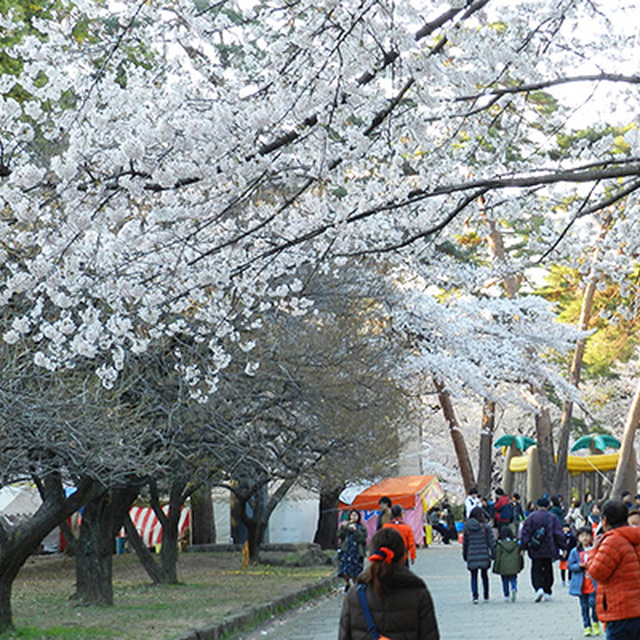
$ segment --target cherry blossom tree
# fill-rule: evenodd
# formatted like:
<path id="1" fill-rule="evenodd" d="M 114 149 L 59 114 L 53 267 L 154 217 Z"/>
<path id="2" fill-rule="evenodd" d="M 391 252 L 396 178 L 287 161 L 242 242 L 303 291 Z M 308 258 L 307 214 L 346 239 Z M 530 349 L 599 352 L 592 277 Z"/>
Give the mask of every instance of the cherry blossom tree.
<path id="1" fill-rule="evenodd" d="M 137 358 L 185 336 L 208 353 L 174 347 L 175 369 L 193 402 L 205 403 L 217 393 L 224 373 L 238 357 L 249 377 L 260 368 L 259 349 L 251 336 L 271 310 L 302 316 L 313 308 L 299 274 L 310 267 L 331 271 L 349 258 L 366 256 L 383 262 L 390 277 L 409 272 L 447 292 L 462 290 L 461 300 L 437 307 L 422 295 L 407 293 L 408 311 L 400 312 L 397 326 L 422 344 L 413 367 L 437 376 L 450 394 L 465 389 L 521 401 L 504 382 L 560 381 L 553 369 L 524 356 L 542 336 L 531 331 L 531 318 L 547 320 L 546 312 L 523 294 L 509 301 L 492 300 L 492 284 L 505 279 L 505 264 L 479 269 L 454 256 L 455 240 L 479 220 L 538 229 L 510 268 L 518 274 L 552 256 L 576 264 L 597 233 L 594 214 L 626 198 L 625 213 L 601 245 L 601 265 L 613 278 L 625 276 L 638 253 L 639 136 L 631 120 L 640 80 L 636 73 L 632 2 L 457 0 L 448 4 L 367 0 L 356 3 L 262 0 L 251 3 L 171 1 L 105 4 L 80 1 L 56 2 L 24 23 L 20 6 L 0 17 L 0 27 L 7 36 L 0 69 L 0 307 L 8 320 L 1 338 L 48 374 L 92 369 L 107 390 L 124 386 Z M 577 103 L 566 99 L 566 88 L 591 91 L 584 103 L 604 102 L 604 112 L 624 127 L 595 122 L 593 136 L 570 136 Z M 566 337 L 553 330 L 543 344 L 548 347 L 566 346 Z M 430 312 L 441 326 L 425 321 Z"/>
<path id="2" fill-rule="evenodd" d="M 440 258 L 432 238 L 457 231 L 481 194 L 489 216 L 544 215 L 542 252 L 563 234 L 587 242 L 590 214 L 638 188 L 635 127 L 624 135 L 624 145 L 604 133 L 594 144 L 567 146 L 560 158 L 551 154 L 549 123 L 559 129 L 567 110 L 546 113 L 540 90 L 582 81 L 620 87 L 631 96 L 638 78 L 605 71 L 629 51 L 626 34 L 599 40 L 613 18 L 592 3 L 531 1 L 514 8 L 507 3 L 475 0 L 445 8 L 365 2 L 360 5 L 257 2 L 244 10 L 228 2 L 203 8 L 187 3 L 122 5 L 119 14 L 93 3 L 66 4 L 56 20 L 32 20 L 37 33 L 25 35 L 6 50 L 20 72 L 2 76 L 2 146 L 5 266 L 1 301 L 22 307 L 4 340 L 29 339 L 36 362 L 49 370 L 93 358 L 104 385 L 112 385 L 129 353 L 143 352 L 154 341 L 183 330 L 187 315 L 196 338 L 210 345 L 211 357 L 206 367 L 184 361 L 182 373 L 194 382 L 193 395 L 211 393 L 230 357 L 220 340 L 229 335 L 241 343 L 243 330 L 266 305 L 288 305 L 293 313 L 306 310 L 299 282 L 279 283 L 280 275 L 329 254 L 383 253 L 386 259 L 409 259 L 416 252 L 425 264 Z M 552 211 L 561 185 L 593 185 L 567 212 Z M 603 68 L 597 73 L 572 74 L 587 49 Z M 577 42 L 572 26 L 587 18 L 594 28 Z"/>

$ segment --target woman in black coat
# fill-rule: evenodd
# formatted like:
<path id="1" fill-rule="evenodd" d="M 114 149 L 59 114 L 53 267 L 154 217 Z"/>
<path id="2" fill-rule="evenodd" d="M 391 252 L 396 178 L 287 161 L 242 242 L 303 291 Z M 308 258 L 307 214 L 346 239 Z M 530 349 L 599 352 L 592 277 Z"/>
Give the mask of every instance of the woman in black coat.
<path id="1" fill-rule="evenodd" d="M 389 636 L 395 640 L 440 640 L 432 598 L 424 582 L 404 565 L 405 548 L 402 536 L 392 528 L 382 528 L 373 537 L 370 544 L 369 564 L 367 570 L 357 578 L 357 586 L 350 589 L 344 601 L 340 619 L 339 640 L 371 640 L 361 603 L 358 589 L 363 588 L 370 612 L 378 633 Z"/>
<path id="2" fill-rule="evenodd" d="M 495 552 L 495 541 L 490 527 L 487 523 L 485 513 L 481 507 L 475 507 L 471 512 L 464 529 L 463 536 L 463 556 L 470 574 L 472 600 L 474 604 L 478 604 L 478 572 L 481 572 L 484 601 L 489 600 L 489 586 L 488 571 Z"/>

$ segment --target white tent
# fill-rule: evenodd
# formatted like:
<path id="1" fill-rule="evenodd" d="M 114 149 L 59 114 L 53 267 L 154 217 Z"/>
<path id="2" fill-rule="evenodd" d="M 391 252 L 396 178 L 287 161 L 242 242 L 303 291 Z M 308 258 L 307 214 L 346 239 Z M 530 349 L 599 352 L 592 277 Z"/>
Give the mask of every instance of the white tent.
<path id="1" fill-rule="evenodd" d="M 35 513 L 42 503 L 38 490 L 32 485 L 23 483 L 6 486 L 0 488 L 0 517 L 4 522 L 10 526 L 18 524 L 21 519 L 28 517 Z M 54 553 L 58 551 L 60 547 L 60 535 L 59 528 L 57 527 L 48 534 L 42 542 L 42 550 L 49 553 Z"/>
<path id="2" fill-rule="evenodd" d="M 35 487 L 25 484 L 18 484 L 2 487 L 0 490 L 0 516 L 10 516 L 31 515 L 38 509 L 42 502 L 38 491 Z"/>

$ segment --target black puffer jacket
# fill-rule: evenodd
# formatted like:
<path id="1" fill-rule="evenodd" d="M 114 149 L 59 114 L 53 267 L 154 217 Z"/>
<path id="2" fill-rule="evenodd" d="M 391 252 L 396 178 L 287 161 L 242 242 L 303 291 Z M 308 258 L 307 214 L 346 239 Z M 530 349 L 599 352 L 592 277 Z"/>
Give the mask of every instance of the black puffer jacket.
<path id="1" fill-rule="evenodd" d="M 463 536 L 463 557 L 467 564 L 468 570 L 477 569 L 485 569 L 489 567 L 494 556 L 495 546 L 495 542 L 490 527 L 485 523 L 480 523 L 476 518 L 469 518 L 465 526 Z"/>
<path id="2" fill-rule="evenodd" d="M 381 597 L 369 585 L 366 589 L 367 600 L 378 632 L 396 640 L 439 640 L 439 635 L 432 598 L 424 582 L 403 565 L 389 577 L 387 592 Z M 371 640 L 356 587 L 352 587 L 345 598 L 340 619 L 339 640 Z M 364 581 L 360 576 L 359 581 Z"/>

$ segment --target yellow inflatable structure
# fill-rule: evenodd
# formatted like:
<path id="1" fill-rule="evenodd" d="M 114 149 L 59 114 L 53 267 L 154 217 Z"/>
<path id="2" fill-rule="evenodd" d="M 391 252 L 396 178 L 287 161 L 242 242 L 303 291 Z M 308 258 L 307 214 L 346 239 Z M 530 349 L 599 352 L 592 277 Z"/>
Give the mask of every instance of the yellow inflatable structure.
<path id="1" fill-rule="evenodd" d="M 588 449 L 589 455 L 568 455 L 567 460 L 567 471 L 569 475 L 569 485 L 572 493 L 582 498 L 587 491 L 597 497 L 606 496 L 619 460 L 619 452 L 604 453 L 605 448 L 619 448 L 620 442 L 612 436 L 596 434 L 579 438 L 571 450 Z M 517 492 L 528 501 L 534 501 L 543 493 L 541 469 L 537 444 L 533 439 L 520 436 L 504 436 L 496 441 L 494 447 L 502 447 L 504 458 L 503 488 L 509 494 Z M 633 471 L 631 475 L 634 480 L 636 465 L 633 459 Z M 635 481 L 629 490 L 635 493 Z"/>

